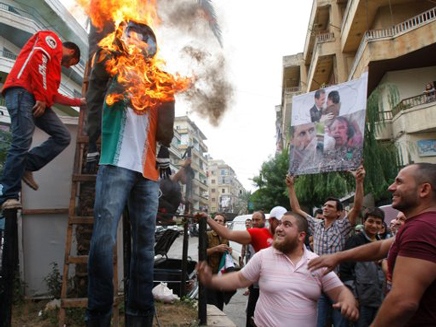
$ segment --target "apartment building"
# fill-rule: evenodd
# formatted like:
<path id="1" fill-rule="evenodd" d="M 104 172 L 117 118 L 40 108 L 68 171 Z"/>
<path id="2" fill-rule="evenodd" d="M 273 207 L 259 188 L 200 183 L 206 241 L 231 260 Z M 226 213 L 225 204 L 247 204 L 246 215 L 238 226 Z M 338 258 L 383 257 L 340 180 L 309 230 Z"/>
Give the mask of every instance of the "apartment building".
<path id="1" fill-rule="evenodd" d="M 191 159 L 192 161 L 191 166 L 195 174 L 193 182 L 193 207 L 197 210 L 208 210 L 208 189 L 206 173 L 207 169 L 207 159 L 206 155 L 208 149 L 204 142 L 206 137 L 193 121 L 188 116 L 184 116 L 180 117 L 176 117 L 174 125 L 175 127 L 175 138 L 174 142 L 178 143 L 177 149 L 182 156 L 191 145 L 192 149 L 191 153 L 192 155 Z M 178 134 L 181 139 L 176 139 Z"/>
<path id="2" fill-rule="evenodd" d="M 378 140 L 395 142 L 400 151 L 402 162 L 406 164 L 412 162 L 436 162 L 436 103 L 433 96 L 424 93 L 427 84 L 436 82 L 436 5 L 434 1 L 416 0 L 314 0 L 303 52 L 283 57 L 283 85 L 281 110 L 277 110 L 278 124 L 282 137 L 282 147 L 288 146 L 289 138 L 288 132 L 292 107 L 292 97 L 299 94 L 313 91 L 323 87 L 359 78 L 364 72 L 368 72 L 368 97 L 378 86 L 382 94 L 383 110 L 380 114 L 380 119 L 385 121 L 377 134 Z M 396 92 L 395 101 L 391 104 L 387 99 L 392 90 Z"/>
<path id="3" fill-rule="evenodd" d="M 246 204 L 241 203 L 241 196 L 245 191 L 242 185 L 237 178 L 233 169 L 222 160 L 217 160 L 209 159 L 208 164 L 208 175 L 209 197 L 209 208 L 211 213 L 219 212 L 239 214 L 241 210 L 245 210 Z"/>

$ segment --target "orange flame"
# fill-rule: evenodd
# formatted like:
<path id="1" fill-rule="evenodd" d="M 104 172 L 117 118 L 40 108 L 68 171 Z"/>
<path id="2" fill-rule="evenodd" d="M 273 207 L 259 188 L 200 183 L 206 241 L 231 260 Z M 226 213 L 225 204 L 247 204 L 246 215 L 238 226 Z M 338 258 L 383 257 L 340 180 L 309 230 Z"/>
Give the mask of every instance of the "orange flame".
<path id="1" fill-rule="evenodd" d="M 79 0 L 81 4 L 88 3 L 87 12 L 90 16 L 93 23 L 97 28 L 102 28 L 107 21 L 114 21 L 116 30 L 100 41 L 99 46 L 113 55 L 105 63 L 107 72 L 116 78 L 117 82 L 123 86 L 122 93 L 109 94 L 106 98 L 106 103 L 111 106 L 116 102 L 128 99 L 137 113 L 141 113 L 146 109 L 158 106 L 163 102 L 172 101 L 176 93 L 186 90 L 191 86 L 191 79 L 172 75 L 163 71 L 165 61 L 157 58 L 157 54 L 152 58 L 146 58 L 141 50 L 149 46 L 134 32 L 130 33 L 128 38 L 121 38 L 129 20 L 148 25 L 150 28 L 159 21 L 157 14 L 156 0 L 90 0 Z M 100 62 L 105 58 L 99 58 Z"/>

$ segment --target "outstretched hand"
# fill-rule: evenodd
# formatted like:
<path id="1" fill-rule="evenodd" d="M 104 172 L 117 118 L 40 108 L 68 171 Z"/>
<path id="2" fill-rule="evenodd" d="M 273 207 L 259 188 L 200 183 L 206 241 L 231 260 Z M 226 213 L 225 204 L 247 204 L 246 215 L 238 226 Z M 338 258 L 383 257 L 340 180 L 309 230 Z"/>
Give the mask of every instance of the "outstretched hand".
<path id="1" fill-rule="evenodd" d="M 339 264 L 339 260 L 336 254 L 331 254 L 329 255 L 323 255 L 323 256 L 312 259 L 308 262 L 308 268 L 312 271 L 314 271 L 323 268 L 327 268 L 324 273 L 324 275 L 328 274 L 330 272 Z"/>

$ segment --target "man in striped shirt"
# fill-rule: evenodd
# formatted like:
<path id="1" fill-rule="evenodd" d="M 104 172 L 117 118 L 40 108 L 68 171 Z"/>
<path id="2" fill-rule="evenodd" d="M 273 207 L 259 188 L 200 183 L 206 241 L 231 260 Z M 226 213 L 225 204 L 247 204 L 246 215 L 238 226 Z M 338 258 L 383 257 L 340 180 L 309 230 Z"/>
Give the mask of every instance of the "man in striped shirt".
<path id="1" fill-rule="evenodd" d="M 259 281 L 260 294 L 255 313 L 254 320 L 257 327 L 277 326 L 288 326 L 311 327 L 316 324 L 316 305 L 322 291 L 326 293 L 335 301 L 334 307 L 341 310 L 343 315 L 352 320 L 357 319 L 358 313 L 353 295 L 342 283 L 335 273 L 324 274 L 324 270 L 319 270 L 314 273 L 310 272 L 307 267 L 309 260 L 318 257 L 303 246 L 307 231 L 307 220 L 300 215 L 292 212 L 285 212 L 275 232 L 273 246 L 257 252 L 246 266 L 240 271 L 219 276 L 213 275 L 209 267 L 203 262 L 197 268 L 200 281 L 208 287 L 224 290 L 233 290 L 246 287 Z"/>
<path id="2" fill-rule="evenodd" d="M 339 219 L 344 210 L 341 203 L 338 199 L 331 197 L 327 198 L 323 206 L 323 215 L 324 219 L 317 219 L 305 213 L 301 208 L 298 201 L 294 187 L 294 183 L 295 177 L 288 175 L 286 181 L 289 193 L 291 207 L 293 211 L 306 218 L 308 222 L 310 231 L 313 236 L 314 244 L 314 252 L 319 255 L 330 254 L 342 251 L 362 207 L 364 193 L 363 188 L 363 182 L 365 175 L 365 169 L 361 165 L 356 171 L 352 173 L 356 180 L 356 188 L 354 204 L 352 209 L 345 218 Z M 328 311 L 331 305 L 331 300 L 323 295 L 318 304 L 318 327 L 324 327 L 326 323 Z M 333 319 L 335 326 L 340 326 L 342 318 L 337 310 L 333 310 Z"/>

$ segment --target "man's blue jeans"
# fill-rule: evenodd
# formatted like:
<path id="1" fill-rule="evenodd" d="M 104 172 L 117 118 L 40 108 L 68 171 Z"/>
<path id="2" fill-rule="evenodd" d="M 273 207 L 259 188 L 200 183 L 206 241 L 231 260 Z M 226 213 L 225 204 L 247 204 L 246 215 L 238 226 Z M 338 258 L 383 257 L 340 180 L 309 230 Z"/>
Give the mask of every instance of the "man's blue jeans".
<path id="1" fill-rule="evenodd" d="M 339 310 L 332 308 L 332 302 L 326 294 L 322 293 L 318 301 L 317 308 L 318 317 L 317 318 L 317 327 L 325 327 L 327 323 L 327 319 L 329 310 L 333 311 L 332 312 L 332 320 L 334 327 L 342 327 L 347 326 L 348 322 L 341 314 Z"/>
<path id="2" fill-rule="evenodd" d="M 5 94 L 6 104 L 11 121 L 12 142 L 6 158 L 3 175 L 0 186 L 0 204 L 9 199 L 18 199 L 21 188 L 21 180 L 25 171 L 37 171 L 43 167 L 52 160 L 70 144 L 71 137 L 68 131 L 54 111 L 50 108 L 46 108 L 44 114 L 37 118 L 34 117 L 32 111 L 35 104 L 35 99 L 33 95 L 23 88 L 16 87 L 8 89 Z M 45 142 L 29 151 L 35 127 L 36 126 L 51 136 Z"/>
<path id="3" fill-rule="evenodd" d="M 153 279 L 155 227 L 158 204 L 159 183 L 146 179 L 138 172 L 110 165 L 101 165 L 97 174 L 94 214 L 95 219 L 88 264 L 88 307 L 87 320 L 101 319 L 110 316 L 113 302 L 113 252 L 116 241 L 117 227 L 124 208 L 127 203 L 129 211 L 131 225 L 132 245 L 130 268 L 130 275 L 126 313 L 133 316 L 147 316 L 154 315 L 154 302 L 152 293 Z"/>

